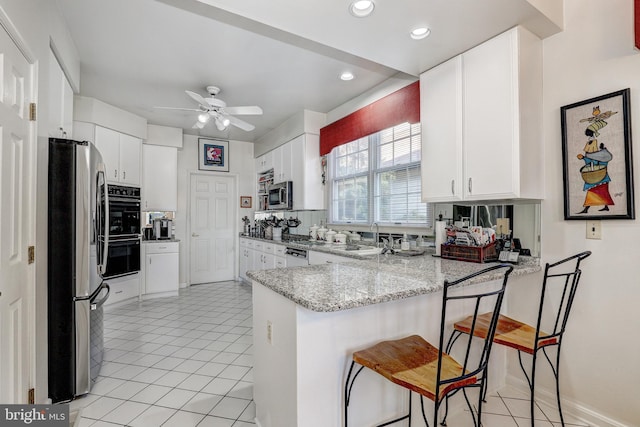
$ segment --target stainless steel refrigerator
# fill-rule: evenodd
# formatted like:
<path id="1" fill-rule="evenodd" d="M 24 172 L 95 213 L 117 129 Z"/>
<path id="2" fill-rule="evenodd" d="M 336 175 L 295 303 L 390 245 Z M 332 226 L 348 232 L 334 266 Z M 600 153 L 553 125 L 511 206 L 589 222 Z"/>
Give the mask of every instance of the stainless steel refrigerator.
<path id="1" fill-rule="evenodd" d="M 102 305 L 108 297 L 110 287 L 101 280 L 106 268 L 109 239 L 107 223 L 108 217 L 108 198 L 104 163 L 101 154 L 92 143 L 62 139 L 50 138 L 48 154 L 48 293 L 48 382 L 49 396 L 54 403 L 71 400 L 90 391 L 93 376 L 95 381 L 102 361 L 103 341 Z"/>

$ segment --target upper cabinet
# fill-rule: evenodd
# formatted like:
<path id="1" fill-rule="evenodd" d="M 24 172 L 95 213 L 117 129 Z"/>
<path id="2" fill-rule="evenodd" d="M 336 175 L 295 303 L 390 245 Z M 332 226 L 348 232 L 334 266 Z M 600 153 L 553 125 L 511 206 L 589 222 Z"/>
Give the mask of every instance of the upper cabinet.
<path id="1" fill-rule="evenodd" d="M 255 159 L 255 169 L 258 173 L 262 172 L 266 172 L 274 167 L 273 162 L 273 150 L 266 153 Z"/>
<path id="2" fill-rule="evenodd" d="M 313 134 L 303 134 L 288 142 L 291 149 L 291 175 L 293 198 L 293 210 L 316 210 L 325 209 L 324 196 L 324 187 L 322 183 L 322 173 L 321 160 L 319 154 L 319 135 Z"/>
<path id="3" fill-rule="evenodd" d="M 542 199 L 544 195 L 543 179 L 542 118 L 542 54 L 541 41 L 526 29 L 518 26 L 426 72 L 421 75 L 422 170 L 422 199 L 427 202 L 496 200 L 501 199 Z"/>
<path id="4" fill-rule="evenodd" d="M 74 122 L 75 139 L 92 141 L 100 152 L 104 160 L 107 171 L 107 181 L 111 183 L 116 183 L 125 185 L 140 186 L 141 180 L 141 151 L 142 139 L 87 122 Z"/>
<path id="5" fill-rule="evenodd" d="M 157 145 L 143 144 L 142 151 L 143 165 L 142 194 L 143 198 L 142 205 L 144 211 L 177 211 L 177 148 Z"/>
<path id="6" fill-rule="evenodd" d="M 107 170 L 107 181 L 122 184 L 139 186 L 141 181 L 140 167 L 141 153 L 141 147 L 142 143 L 141 139 L 99 126 L 96 126 L 94 143 L 98 149 L 102 154 Z"/>
<path id="7" fill-rule="evenodd" d="M 256 159 L 258 210 L 266 210 L 266 192 L 269 184 L 292 180 L 293 205 L 292 210 L 313 210 L 324 209 L 324 194 L 322 180 L 321 161 L 319 155 L 319 135 L 311 134 L 303 134 L 295 138 Z"/>
<path id="8" fill-rule="evenodd" d="M 48 133 L 50 137 L 65 138 L 72 138 L 73 134 L 72 130 L 73 126 L 73 104 L 74 96 L 72 88 L 53 52 L 49 49 L 49 118 Z"/>

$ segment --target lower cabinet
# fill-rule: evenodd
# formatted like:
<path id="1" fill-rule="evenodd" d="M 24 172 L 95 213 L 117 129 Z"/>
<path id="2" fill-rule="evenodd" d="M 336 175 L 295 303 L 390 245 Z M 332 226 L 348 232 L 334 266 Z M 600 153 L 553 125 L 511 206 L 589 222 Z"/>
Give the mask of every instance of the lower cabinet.
<path id="1" fill-rule="evenodd" d="M 111 279 L 105 279 L 105 282 L 109 285 L 110 291 L 108 299 L 105 302 L 105 306 L 113 304 L 133 298 L 137 298 L 139 296 L 140 284 L 140 273 Z"/>
<path id="2" fill-rule="evenodd" d="M 177 295 L 179 287 L 179 242 L 165 242 L 161 243 L 146 243 L 145 270 L 145 297 Z"/>
<path id="3" fill-rule="evenodd" d="M 349 258 L 317 251 L 308 251 L 309 261 L 309 265 L 317 265 L 338 262 L 349 260 Z"/>
<path id="4" fill-rule="evenodd" d="M 240 238 L 239 265 L 239 277 L 243 280 L 248 281 L 247 271 L 268 269 L 281 268 L 286 267 L 286 259 L 284 253 L 286 246 L 265 241 L 256 240 L 245 238 Z"/>

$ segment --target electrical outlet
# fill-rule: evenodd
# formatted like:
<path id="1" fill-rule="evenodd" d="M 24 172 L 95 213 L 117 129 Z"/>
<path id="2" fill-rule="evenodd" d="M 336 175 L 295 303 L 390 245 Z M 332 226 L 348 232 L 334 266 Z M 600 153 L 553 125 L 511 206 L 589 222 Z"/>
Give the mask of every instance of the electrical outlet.
<path id="1" fill-rule="evenodd" d="M 602 238 L 601 221 L 599 220 L 588 220 L 586 223 L 586 239 L 595 239 L 599 240 Z"/>
<path id="2" fill-rule="evenodd" d="M 272 338 L 273 340 L 273 326 L 271 321 L 267 321 L 267 342 L 272 345 L 273 343 Z"/>

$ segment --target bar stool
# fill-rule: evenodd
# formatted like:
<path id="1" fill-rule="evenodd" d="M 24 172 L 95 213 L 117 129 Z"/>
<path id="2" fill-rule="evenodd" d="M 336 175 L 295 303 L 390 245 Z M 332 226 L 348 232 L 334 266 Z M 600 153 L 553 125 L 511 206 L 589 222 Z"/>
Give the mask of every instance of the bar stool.
<path id="1" fill-rule="evenodd" d="M 520 366 L 527 380 L 531 393 L 530 400 L 531 422 L 534 427 L 534 402 L 536 362 L 539 349 L 541 350 L 551 367 L 556 381 L 556 395 L 561 424 L 565 425 L 562 413 L 559 384 L 559 368 L 561 344 L 570 312 L 581 275 L 580 265 L 581 261 L 590 256 L 591 251 L 585 251 L 551 264 L 547 263 L 545 267 L 538 313 L 537 322 L 535 327 L 503 315 L 499 315 L 496 330 L 491 330 L 492 321 L 495 317 L 495 311 L 482 314 L 478 318 L 468 317 L 461 321 L 454 324 L 454 329 L 446 348 L 448 352 L 462 333 L 485 339 L 490 333 L 494 333 L 494 342 L 517 350 Z M 533 356 L 531 376 L 528 375 L 522 361 L 522 352 Z M 548 354 L 547 349 L 553 346 L 557 347 L 555 366 Z M 551 327 L 550 333 L 544 331 L 542 327 Z M 546 304 L 550 306 L 549 310 L 544 310 Z"/>
<path id="2" fill-rule="evenodd" d="M 415 335 L 391 341 L 384 341 L 366 349 L 355 352 L 345 383 L 344 414 L 345 427 L 348 427 L 348 408 L 352 398 L 352 393 L 355 380 L 365 367 L 381 375 L 388 380 L 409 390 L 409 409 L 407 414 L 379 425 L 381 427 L 407 419 L 411 420 L 411 392 L 420 394 L 422 414 L 425 424 L 429 426 L 424 407 L 424 396 L 435 402 L 434 427 L 438 420 L 438 409 L 443 401 L 448 402 L 448 397 L 462 390 L 476 427 L 481 425 L 483 391 L 493 334 L 498 316 L 489 319 L 488 332 L 480 353 L 477 357 L 471 357 L 472 337 L 469 337 L 462 364 L 442 350 L 445 325 L 451 325 L 453 317 L 460 318 L 460 311 L 470 306 L 474 309 L 472 318 L 477 317 L 480 305 L 492 308 L 495 313 L 499 312 L 508 278 L 513 269 L 511 265 L 495 265 L 451 282 L 445 279 L 443 291 L 439 344 L 437 348 L 419 336 Z M 466 389 L 472 387 L 479 388 L 477 419 L 468 398 Z M 481 292 L 476 289 L 466 288 L 461 292 L 451 289 L 460 285 L 480 282 L 491 282 Z M 354 367 L 357 363 L 361 367 L 354 373 Z M 472 321 L 471 331 L 474 330 L 476 322 Z"/>

